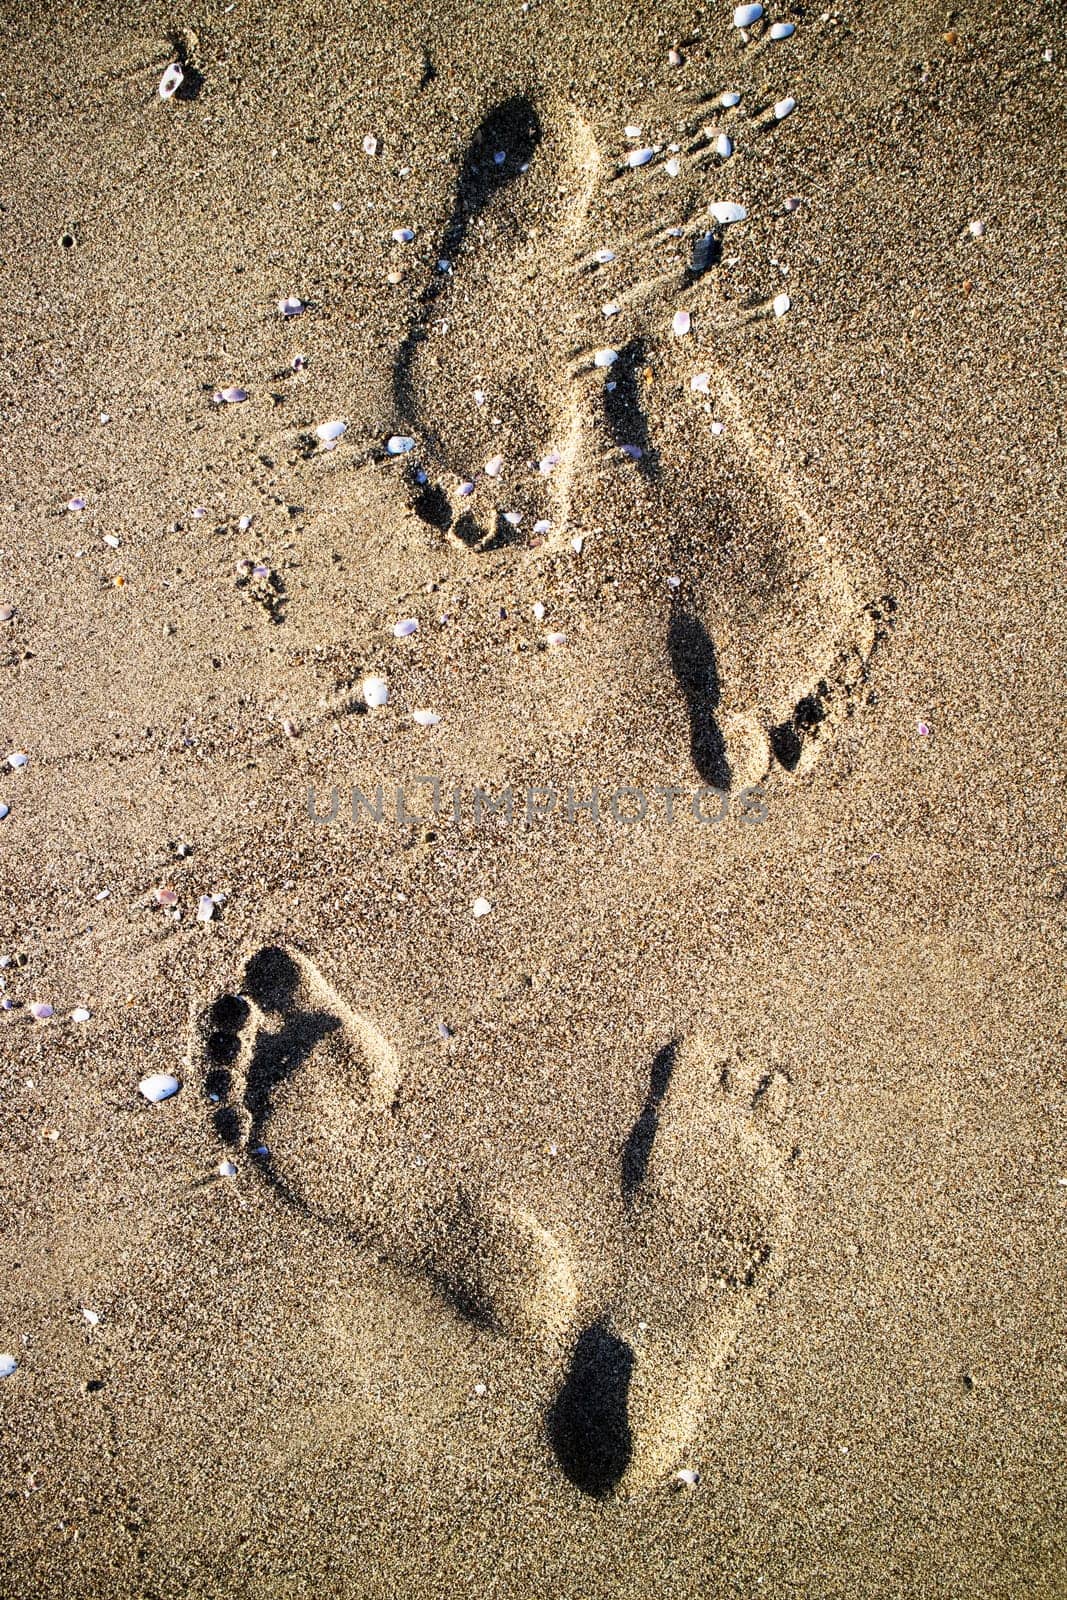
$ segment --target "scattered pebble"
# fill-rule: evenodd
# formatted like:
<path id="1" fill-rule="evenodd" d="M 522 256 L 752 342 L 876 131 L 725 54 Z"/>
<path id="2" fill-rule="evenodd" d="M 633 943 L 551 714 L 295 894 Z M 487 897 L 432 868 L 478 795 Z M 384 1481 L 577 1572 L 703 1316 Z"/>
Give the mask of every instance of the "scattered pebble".
<path id="1" fill-rule="evenodd" d="M 170 1098 L 181 1089 L 180 1081 L 171 1074 L 155 1073 L 144 1077 L 139 1084 L 139 1091 L 144 1098 L 154 1104 Z"/>
<path id="2" fill-rule="evenodd" d="M 671 49 L 668 53 L 668 64 L 673 68 L 681 67 L 684 63 L 684 59 L 682 53 L 676 49 Z"/>
<path id="3" fill-rule="evenodd" d="M 52 1005 L 46 1002 L 32 1002 L 28 1008 L 31 1015 L 35 1020 L 42 1021 L 51 1019 L 54 1015 L 54 1009 Z"/>
<path id="4" fill-rule="evenodd" d="M 796 108 L 797 102 L 793 97 L 788 96 L 774 104 L 774 115 L 776 120 L 782 120 L 793 112 Z"/>
<path id="5" fill-rule="evenodd" d="M 419 709 L 412 712 L 412 718 L 419 727 L 429 727 L 436 726 L 441 720 L 440 715 L 428 709 Z"/>
<path id="6" fill-rule="evenodd" d="M 672 322 L 672 333 L 677 339 L 688 335 L 691 329 L 691 313 L 686 310 L 679 310 L 674 315 Z"/>
<path id="7" fill-rule="evenodd" d="M 368 676 L 362 682 L 362 693 L 365 704 L 369 707 L 374 708 L 384 706 L 388 701 L 388 688 L 386 680 L 379 676 Z"/>
<path id="8" fill-rule="evenodd" d="M 787 39 L 795 33 L 795 25 L 790 22 L 778 22 L 771 25 L 768 31 L 768 37 L 775 42 Z"/>
<path id="9" fill-rule="evenodd" d="M 493 909 L 491 903 L 483 897 L 479 897 L 473 902 L 471 910 L 473 917 L 480 918 L 489 914 Z"/>
<path id="10" fill-rule="evenodd" d="M 715 221 L 724 226 L 744 221 L 747 217 L 747 209 L 737 202 L 722 201 L 709 204 L 709 212 Z"/>
<path id="11" fill-rule="evenodd" d="M 725 161 L 732 156 L 734 148 L 732 139 L 726 133 L 719 133 L 714 140 L 713 147 L 714 153 Z"/>
<path id="12" fill-rule="evenodd" d="M 167 100 L 173 97 L 181 86 L 184 80 L 184 72 L 180 63 L 176 61 L 167 66 L 163 74 L 158 87 L 158 94 L 161 99 Z"/>
<path id="13" fill-rule="evenodd" d="M 415 448 L 415 441 L 413 437 L 393 435 L 389 438 L 386 444 L 387 454 L 397 456 L 410 453 Z"/>
<path id="14" fill-rule="evenodd" d="M 416 633 L 419 628 L 418 618 L 404 618 L 394 625 L 393 632 L 395 637 L 400 638 L 406 638 Z"/>
<path id="15" fill-rule="evenodd" d="M 752 3 L 738 5 L 733 12 L 733 24 L 735 28 L 742 29 L 749 27 L 762 18 L 764 11 L 763 5 L 758 3 Z"/>
<path id="16" fill-rule="evenodd" d="M 788 294 L 783 292 L 774 298 L 772 305 L 772 309 L 775 317 L 782 317 L 790 310 L 792 302 Z"/>
<path id="17" fill-rule="evenodd" d="M 14 1356 L 8 1353 L 0 1354 L 0 1378 L 7 1378 L 14 1374 L 17 1369 L 18 1364 Z"/>
<path id="18" fill-rule="evenodd" d="M 628 138 L 635 139 L 640 138 L 642 133 L 642 126 L 630 124 L 625 127 L 624 132 L 624 136 Z"/>
<path id="19" fill-rule="evenodd" d="M 632 169 L 638 168 L 649 163 L 653 158 L 655 151 L 650 147 L 643 147 L 629 153 L 627 157 L 627 165 Z"/>

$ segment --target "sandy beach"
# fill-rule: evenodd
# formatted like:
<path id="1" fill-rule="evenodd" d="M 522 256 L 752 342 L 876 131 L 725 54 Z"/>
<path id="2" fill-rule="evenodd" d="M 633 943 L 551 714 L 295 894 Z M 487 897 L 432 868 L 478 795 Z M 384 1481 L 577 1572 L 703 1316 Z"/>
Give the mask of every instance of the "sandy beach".
<path id="1" fill-rule="evenodd" d="M 446 3 L 25 5 L 0 4 L 0 412 L 0 1387 L 0 1597 L 111 1600 L 465 1595 L 544 1600 L 1054 1600 L 1067 1594 L 1065 1427 L 1065 762 L 1064 387 L 1067 14 L 1060 5 L 804 4 Z"/>

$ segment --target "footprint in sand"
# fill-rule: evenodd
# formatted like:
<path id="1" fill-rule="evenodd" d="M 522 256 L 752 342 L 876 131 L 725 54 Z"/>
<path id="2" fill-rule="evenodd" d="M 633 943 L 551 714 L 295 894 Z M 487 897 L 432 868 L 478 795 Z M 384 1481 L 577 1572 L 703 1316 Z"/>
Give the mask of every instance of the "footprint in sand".
<path id="1" fill-rule="evenodd" d="M 621 1252 L 596 1313 L 575 1339 L 566 1372 L 548 1416 L 548 1434 L 560 1465 L 571 1482 L 593 1497 L 636 1491 L 679 1467 L 703 1417 L 719 1370 L 742 1329 L 777 1280 L 793 1219 L 785 1159 L 757 1124 L 765 1101 L 780 1080 L 768 1079 L 741 1097 L 726 1086 L 728 1078 L 694 1041 L 667 1046 L 653 1061 L 646 1101 L 620 1154 Z"/>
<path id="2" fill-rule="evenodd" d="M 422 295 L 393 373 L 398 426 L 415 438 L 426 479 L 415 503 L 420 516 L 468 547 L 483 551 L 513 544 L 542 559 L 593 530 L 610 558 L 633 566 L 633 541 L 647 541 L 648 566 L 676 574 L 653 670 L 672 669 L 691 719 L 693 765 L 716 788 L 759 782 L 774 765 L 797 775 L 811 768 L 835 729 L 862 704 L 872 655 L 892 624 L 893 601 L 866 599 L 826 520 L 810 510 L 772 445 L 752 431 L 731 374 L 730 356 L 744 339 L 774 337 L 771 298 L 742 305 L 718 289 L 725 247 L 744 249 L 745 227 L 715 222 L 707 208 L 739 183 L 720 138 L 727 128 L 732 150 L 759 150 L 787 135 L 768 104 L 747 112 L 698 95 L 675 132 L 677 183 L 663 178 L 664 151 L 640 169 L 604 155 L 586 118 L 567 105 L 515 95 L 488 113 L 470 140 L 439 247 L 438 268 Z M 691 334 L 671 334 L 677 310 L 691 313 Z"/>
<path id="3" fill-rule="evenodd" d="M 567 1251 L 527 1211 L 485 1193 L 475 1176 L 437 1170 L 403 1115 L 398 1098 L 402 1086 L 400 1057 L 373 1021 L 344 1004 L 306 955 L 270 946 L 248 961 L 239 988 L 220 996 L 194 1019 L 192 1057 L 199 1062 L 217 1134 L 296 1208 L 378 1250 L 400 1270 L 423 1276 L 460 1316 L 487 1330 L 528 1338 L 548 1353 L 561 1343 L 574 1312 L 576 1289 Z"/>

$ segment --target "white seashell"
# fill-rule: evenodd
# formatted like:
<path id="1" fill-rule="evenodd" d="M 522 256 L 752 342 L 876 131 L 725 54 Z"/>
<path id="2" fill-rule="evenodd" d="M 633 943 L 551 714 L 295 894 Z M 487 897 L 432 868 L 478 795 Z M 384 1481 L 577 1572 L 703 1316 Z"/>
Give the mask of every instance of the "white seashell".
<path id="1" fill-rule="evenodd" d="M 739 29 L 750 27 L 764 15 L 764 9 L 762 4 L 756 3 L 737 5 L 733 13 L 733 25 Z"/>
<path id="2" fill-rule="evenodd" d="M 595 253 L 594 259 L 598 264 L 603 265 L 611 263 L 615 258 L 614 252 L 606 248 L 600 248 Z"/>
<path id="3" fill-rule="evenodd" d="M 77 1007 L 71 1013 L 71 1020 L 78 1023 L 83 1023 L 90 1020 L 91 1014 L 87 1008 L 81 1007 Z"/>
<path id="4" fill-rule="evenodd" d="M 691 378 L 690 385 L 692 391 L 706 396 L 709 394 L 710 378 L 710 373 L 700 373 L 695 375 Z"/>
<path id="5" fill-rule="evenodd" d="M 378 152 L 378 140 L 371 134 L 367 134 L 362 141 L 362 148 L 365 154 L 372 157 Z"/>
<path id="6" fill-rule="evenodd" d="M 716 138 L 713 145 L 714 152 L 723 160 L 727 160 L 732 156 L 734 148 L 733 142 L 727 134 L 721 132 Z"/>
<path id="7" fill-rule="evenodd" d="M 6 603 L 0 606 L 0 623 L 7 622 L 14 618 L 16 607 L 12 604 Z"/>
<path id="8" fill-rule="evenodd" d="M 473 397 L 477 405 L 480 406 L 484 405 L 486 398 L 485 392 L 479 389 L 473 390 Z"/>
<path id="9" fill-rule="evenodd" d="M 669 177 L 674 178 L 679 176 L 681 169 L 681 163 L 678 157 L 671 157 L 665 164 L 664 170 Z"/>
<path id="10" fill-rule="evenodd" d="M 503 467 L 503 456 L 496 455 L 486 462 L 484 470 L 487 476 L 494 478 L 499 476 Z"/>
<path id="11" fill-rule="evenodd" d="M 602 313 L 605 318 L 609 318 L 618 314 L 621 308 L 617 302 L 612 302 L 605 304 L 602 308 Z"/>
<path id="12" fill-rule="evenodd" d="M 377 708 L 385 705 L 388 701 L 388 689 L 386 680 L 379 676 L 368 676 L 362 682 L 362 693 L 364 701 L 368 707 Z"/>
<path id="13" fill-rule="evenodd" d="M 278 310 L 285 318 L 291 318 L 299 315 L 306 309 L 304 304 L 297 296 L 288 296 L 278 302 Z"/>
<path id="14" fill-rule="evenodd" d="M 171 1074 L 155 1073 L 147 1076 L 139 1082 L 139 1091 L 145 1099 L 152 1103 L 158 1103 L 171 1097 L 181 1089 L 180 1081 Z"/>
<path id="15" fill-rule="evenodd" d="M 791 114 L 796 107 L 797 101 L 792 97 L 786 97 L 775 104 L 774 109 L 774 115 L 777 120 L 781 120 Z"/>
<path id="16" fill-rule="evenodd" d="M 685 310 L 679 310 L 674 315 L 672 322 L 672 332 L 675 337 L 680 338 L 688 335 L 691 329 L 691 314 Z"/>
<path id="17" fill-rule="evenodd" d="M 675 1481 L 684 1486 L 689 1487 L 694 1487 L 700 1482 L 700 1476 L 699 1471 L 695 1469 L 684 1468 L 677 1471 L 675 1475 Z"/>
<path id="18" fill-rule="evenodd" d="M 608 348 L 597 351 L 594 357 L 594 366 L 598 368 L 610 368 L 618 359 L 618 351 Z"/>
<path id="19" fill-rule="evenodd" d="M 986 226 L 984 222 L 978 219 L 971 221 L 968 225 L 968 231 L 975 237 L 981 237 L 985 234 Z"/>
<path id="20" fill-rule="evenodd" d="M 515 511 L 510 511 L 504 514 L 504 520 L 508 522 L 512 527 L 517 527 L 521 525 L 522 519 L 522 513 Z"/>
<path id="21" fill-rule="evenodd" d="M 157 904 L 169 908 L 177 905 L 179 896 L 175 888 L 171 884 L 154 888 L 153 896 Z"/>
<path id="22" fill-rule="evenodd" d="M 100 1317 L 98 1313 L 90 1309 L 83 1307 L 81 1313 L 85 1321 L 90 1327 L 94 1327 L 98 1325 L 100 1321 Z"/>
<path id="23" fill-rule="evenodd" d="M 777 41 L 784 40 L 792 36 L 795 32 L 795 25 L 790 22 L 779 22 L 772 24 L 768 31 L 768 37 L 772 40 Z"/>
<path id="24" fill-rule="evenodd" d="M 683 65 L 684 59 L 680 51 L 672 48 L 668 53 L 668 64 L 672 67 L 676 68 Z"/>
<path id="25" fill-rule="evenodd" d="M 242 403 L 249 398 L 248 391 L 236 386 L 229 386 L 216 392 L 214 397 L 217 403 L 237 404 Z"/>
<path id="26" fill-rule="evenodd" d="M 215 916 L 217 909 L 217 903 L 213 896 L 203 894 L 198 901 L 197 914 L 197 920 L 206 923 L 211 921 Z"/>
<path id="27" fill-rule="evenodd" d="M 709 213 L 717 222 L 724 226 L 743 221 L 747 219 L 747 211 L 745 207 L 735 202 L 714 202 L 709 205 Z"/>
<path id="28" fill-rule="evenodd" d="M 641 137 L 642 129 L 640 125 L 626 125 L 624 132 L 625 137 L 635 139 Z"/>
<path id="29" fill-rule="evenodd" d="M 471 910 L 473 917 L 480 918 L 490 913 L 493 909 L 491 903 L 483 897 L 479 897 L 473 902 Z"/>
<path id="30" fill-rule="evenodd" d="M 394 625 L 393 632 L 395 637 L 400 638 L 408 637 L 416 633 L 420 627 L 417 618 L 412 618 L 401 619 Z"/>
<path id="31" fill-rule="evenodd" d="M 621 452 L 629 458 L 633 460 L 641 460 L 644 453 L 642 447 L 633 443 L 625 443 L 620 446 Z"/>
<path id="32" fill-rule="evenodd" d="M 650 147 L 643 147 L 629 153 L 626 164 L 632 169 L 638 168 L 649 163 L 653 158 L 655 151 Z"/>
<path id="33" fill-rule="evenodd" d="M 431 727 L 437 725 L 441 720 L 440 715 L 428 709 L 419 709 L 412 712 L 412 718 L 419 727 Z"/>
<path id="34" fill-rule="evenodd" d="M 576 554 L 581 554 L 584 547 L 585 539 L 585 534 L 578 534 L 572 538 L 571 542 L 572 548 Z"/>
<path id="35" fill-rule="evenodd" d="M 8 756 L 7 763 L 11 768 L 16 770 L 24 768 L 28 762 L 28 756 L 23 752 L 14 752 Z"/>
<path id="36" fill-rule="evenodd" d="M 472 481 L 468 480 L 463 482 L 458 486 L 457 493 L 462 497 L 469 497 L 474 491 L 475 486 Z"/>
<path id="37" fill-rule="evenodd" d="M 791 308 L 791 300 L 789 295 L 783 292 L 774 298 L 772 305 L 772 309 L 775 316 L 778 317 L 784 316 Z"/>
<path id="38" fill-rule="evenodd" d="M 28 1008 L 32 1017 L 36 1020 L 42 1021 L 51 1019 L 54 1015 L 54 1009 L 52 1005 L 46 1002 L 32 1002 Z"/>
<path id="39" fill-rule="evenodd" d="M 79 495 L 71 498 L 67 503 L 67 510 L 74 512 L 80 512 L 86 508 L 87 502 L 85 497 Z"/>
<path id="40" fill-rule="evenodd" d="M 219 1164 L 217 1169 L 219 1177 L 226 1178 L 236 1177 L 237 1169 L 234 1163 L 224 1158 Z"/>
<path id="41" fill-rule="evenodd" d="M 548 476 L 561 459 L 559 453 L 553 452 L 543 457 L 539 463 L 539 470 L 542 475 Z"/>
<path id="42" fill-rule="evenodd" d="M 740 92 L 734 91 L 725 91 L 721 97 L 721 103 L 723 107 L 728 109 L 736 107 L 740 103 L 741 97 Z"/>
<path id="43" fill-rule="evenodd" d="M 532 611 L 534 618 L 539 621 L 543 620 L 546 613 L 546 609 L 543 603 L 539 601 L 533 604 Z"/>
<path id="44" fill-rule="evenodd" d="M 394 436 L 389 438 L 386 444 L 387 453 L 393 456 L 406 454 L 415 448 L 415 440 L 409 436 Z"/>
<path id="45" fill-rule="evenodd" d="M 0 821 L 4 820 L 10 813 L 10 807 L 5 803 L 0 802 Z"/>
<path id="46" fill-rule="evenodd" d="M 725 424 L 719 420 L 713 420 L 711 424 L 711 431 L 713 435 L 721 435 L 725 430 Z"/>
<path id="47" fill-rule="evenodd" d="M 566 642 L 566 635 L 562 632 L 548 632 L 545 637 L 546 644 L 550 647 L 557 648 L 563 646 Z"/>
<path id="48" fill-rule="evenodd" d="M 120 538 L 116 535 L 110 533 L 103 535 L 103 542 L 111 548 L 116 550 L 120 548 L 121 542 Z"/>
<path id="49" fill-rule="evenodd" d="M 803 203 L 801 198 L 796 196 L 786 197 L 783 203 L 783 209 L 788 213 L 795 212 Z"/>
<path id="50" fill-rule="evenodd" d="M 552 526 L 551 521 L 544 519 L 540 519 L 534 523 L 532 531 L 535 536 L 547 535 L 551 530 Z"/>
<path id="51" fill-rule="evenodd" d="M 184 73 L 180 62 L 172 62 L 165 70 L 159 84 L 158 89 L 159 97 L 165 100 L 173 97 L 184 81 Z"/>
<path id="52" fill-rule="evenodd" d="M 18 1364 L 14 1356 L 8 1353 L 0 1354 L 0 1378 L 6 1378 L 12 1376 L 17 1369 Z"/>
<path id="53" fill-rule="evenodd" d="M 315 434 L 322 442 L 331 443 L 339 439 L 346 432 L 347 422 L 340 420 L 332 420 L 316 427 Z"/>
<path id="54" fill-rule="evenodd" d="M 415 237 L 414 231 L 407 227 L 402 227 L 393 231 L 392 238 L 396 243 L 409 243 L 413 241 Z"/>

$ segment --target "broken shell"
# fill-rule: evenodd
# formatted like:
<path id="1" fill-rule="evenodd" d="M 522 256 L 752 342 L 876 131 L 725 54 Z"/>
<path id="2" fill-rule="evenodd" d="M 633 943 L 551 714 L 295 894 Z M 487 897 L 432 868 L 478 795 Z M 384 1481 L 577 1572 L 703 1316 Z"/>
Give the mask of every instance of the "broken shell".
<path id="1" fill-rule="evenodd" d="M 620 446 L 621 452 L 628 457 L 636 461 L 642 459 L 644 453 L 642 447 L 636 444 L 630 443 L 625 443 Z"/>
<path id="2" fill-rule="evenodd" d="M 236 386 L 229 386 L 216 392 L 213 397 L 217 403 L 237 404 L 246 401 L 249 397 L 248 391 Z"/>
<path id="3" fill-rule="evenodd" d="M 522 513 L 514 510 L 504 513 L 504 520 L 511 526 L 516 528 L 521 525 L 522 519 Z"/>
<path id="4" fill-rule="evenodd" d="M 594 366 L 598 368 L 609 368 L 614 365 L 618 358 L 618 351 L 608 348 L 597 351 L 594 357 Z"/>
<path id="5" fill-rule="evenodd" d="M 740 103 L 741 97 L 740 92 L 734 91 L 725 91 L 721 97 L 721 103 L 723 107 L 728 109 L 736 107 Z"/>
<path id="6" fill-rule="evenodd" d="M 772 24 L 768 31 L 768 36 L 771 40 L 778 41 L 786 39 L 792 36 L 795 31 L 795 25 L 790 22 L 779 22 Z"/>
<path id="7" fill-rule="evenodd" d="M 10 813 L 10 808 L 7 804 L 0 802 L 0 821 L 4 820 Z"/>
<path id="8" fill-rule="evenodd" d="M 158 94 L 161 99 L 166 100 L 173 97 L 181 86 L 184 80 L 184 72 L 180 62 L 176 61 L 167 66 L 163 74 L 158 87 Z"/>
<path id="9" fill-rule="evenodd" d="M 612 302 L 605 304 L 602 308 L 602 313 L 605 318 L 609 318 L 618 314 L 621 308 L 617 302 Z"/>
<path id="10" fill-rule="evenodd" d="M 32 1002 L 29 1007 L 30 1014 L 35 1020 L 42 1021 L 51 1019 L 54 1015 L 54 1009 L 52 1005 L 46 1002 Z"/>
<path id="11" fill-rule="evenodd" d="M 764 13 L 764 5 L 757 3 L 737 5 L 733 13 L 733 24 L 735 28 L 741 29 L 749 27 L 761 18 Z"/>
<path id="12" fill-rule="evenodd" d="M 431 727 L 437 725 L 441 720 L 440 715 L 428 709 L 418 709 L 412 712 L 412 718 L 419 727 Z"/>
<path id="13" fill-rule="evenodd" d="M 775 316 L 778 317 L 784 316 L 791 308 L 791 300 L 789 295 L 783 292 L 774 298 L 772 305 L 772 309 Z"/>
<path id="14" fill-rule="evenodd" d="M 415 232 L 410 228 L 404 226 L 393 231 L 392 238 L 396 243 L 409 243 L 413 241 L 415 237 Z"/>
<path id="15" fill-rule="evenodd" d="M 472 914 L 475 918 L 479 918 L 489 914 L 492 910 L 492 906 L 490 902 L 483 897 L 478 897 L 473 903 L 471 908 Z"/>
<path id="16" fill-rule="evenodd" d="M 710 380 L 710 374 L 705 372 L 693 375 L 690 381 L 690 386 L 692 391 L 706 396 L 709 394 Z"/>
<path id="17" fill-rule="evenodd" d="M 87 502 L 85 497 L 80 495 L 71 497 L 67 504 L 67 510 L 74 512 L 79 512 L 85 509 Z"/>
<path id="18" fill-rule="evenodd" d="M 557 648 L 563 646 L 566 642 L 566 635 L 562 632 L 548 632 L 545 637 L 546 644 L 550 647 Z"/>
<path id="19" fill-rule="evenodd" d="M 0 1379 L 10 1377 L 17 1369 L 18 1364 L 14 1356 L 8 1353 L 0 1354 Z"/>
<path id="20" fill-rule="evenodd" d="M 362 148 L 365 154 L 372 157 L 377 154 L 378 146 L 378 142 L 374 135 L 369 134 L 364 137 L 362 144 Z"/>
<path id="21" fill-rule="evenodd" d="M 473 481 L 467 480 L 458 485 L 457 493 L 462 497 L 469 497 L 474 491 L 475 486 Z"/>
<path id="22" fill-rule="evenodd" d="M 81 1312 L 84 1320 L 90 1327 L 94 1327 L 98 1325 L 100 1321 L 100 1317 L 98 1313 L 88 1308 L 82 1307 Z"/>
<path id="23" fill-rule="evenodd" d="M 386 450 L 389 455 L 396 456 L 407 454 L 415 448 L 415 441 L 413 437 L 393 435 L 389 438 L 386 444 Z"/>
<path id="24" fill-rule="evenodd" d="M 791 114 L 796 108 L 797 101 L 792 97 L 788 96 L 776 103 L 774 107 L 774 115 L 776 120 L 781 120 Z"/>
<path id="25" fill-rule="evenodd" d="M 696 1486 L 700 1480 L 700 1475 L 698 1470 L 688 1468 L 678 1469 L 675 1475 L 675 1480 L 679 1485 L 692 1488 Z"/>
<path id="26" fill-rule="evenodd" d="M 672 332 L 674 336 L 680 338 L 688 335 L 691 329 L 691 314 L 685 310 L 679 310 L 674 315 L 672 322 Z"/>
<path id="27" fill-rule="evenodd" d="M 139 1091 L 144 1098 L 154 1104 L 169 1098 L 178 1092 L 181 1087 L 180 1081 L 171 1074 L 155 1073 L 147 1076 L 139 1082 Z"/>
<path id="28" fill-rule="evenodd" d="M 14 605 L 9 603 L 0 605 L 0 624 L 9 621 L 14 617 L 16 609 Z"/>
<path id="29" fill-rule="evenodd" d="M 727 160 L 732 156 L 734 147 L 733 142 L 727 134 L 721 133 L 716 136 L 713 146 L 714 153 L 723 160 Z"/>
<path id="30" fill-rule="evenodd" d="M 486 463 L 484 468 L 486 475 L 492 478 L 499 476 L 503 466 L 503 457 L 498 455 L 493 457 Z"/>
<path id="31" fill-rule="evenodd" d="M 655 151 L 650 147 L 643 147 L 629 153 L 627 157 L 627 165 L 632 169 L 638 168 L 649 163 L 653 158 Z"/>
<path id="32" fill-rule="evenodd" d="M 536 536 L 541 536 L 546 535 L 551 531 L 552 525 L 551 521 L 546 519 L 540 519 L 533 524 L 532 532 Z"/>
<path id="33" fill-rule="evenodd" d="M 197 914 L 197 920 L 206 923 L 212 921 L 218 908 L 215 898 L 209 895 L 202 895 L 198 901 Z"/>
<path id="34" fill-rule="evenodd" d="M 665 164 L 664 170 L 669 177 L 674 178 L 679 176 L 681 169 L 681 163 L 678 157 L 671 157 Z"/>
<path id="35" fill-rule="evenodd" d="M 227 1159 L 223 1159 L 219 1164 L 217 1169 L 219 1177 L 226 1178 L 236 1177 L 237 1171 L 235 1164 Z"/>
<path id="36" fill-rule="evenodd" d="M 384 706 L 388 700 L 388 689 L 386 680 L 379 676 L 368 676 L 362 682 L 362 693 L 364 701 L 368 707 L 374 708 Z"/>
<path id="37" fill-rule="evenodd" d="M 539 470 L 542 475 L 548 476 L 559 462 L 561 458 L 559 454 L 555 452 L 551 452 L 539 461 Z"/>
<path id="38" fill-rule="evenodd" d="M 347 423 L 342 420 L 332 420 L 316 427 L 315 432 L 316 437 L 325 443 L 332 443 L 341 437 L 346 430 Z"/>
<path id="39" fill-rule="evenodd" d="M 968 225 L 968 230 L 973 237 L 982 237 L 985 233 L 986 227 L 983 221 L 977 219 L 972 221 Z"/>
<path id="40" fill-rule="evenodd" d="M 297 296 L 288 296 L 278 302 L 278 310 L 285 318 L 291 318 L 299 315 L 306 309 L 304 304 Z"/>
<path id="41" fill-rule="evenodd" d="M 803 202 L 801 198 L 797 196 L 790 196 L 785 199 L 783 203 L 783 208 L 787 213 L 791 213 L 797 210 Z"/>
<path id="42" fill-rule="evenodd" d="M 594 259 L 598 265 L 603 265 L 611 263 L 615 258 L 614 252 L 606 248 L 600 248 L 595 253 Z"/>
<path id="43" fill-rule="evenodd" d="M 155 901 L 163 907 L 172 907 L 178 904 L 178 893 L 171 884 L 155 888 L 153 894 Z"/>
<path id="44" fill-rule="evenodd" d="M 87 1008 L 81 1007 L 77 1007 L 71 1013 L 71 1020 L 78 1023 L 83 1023 L 90 1020 L 91 1014 Z"/>
<path id="45" fill-rule="evenodd" d="M 680 51 L 676 49 L 671 49 L 668 53 L 668 64 L 672 67 L 678 68 L 684 64 L 684 59 Z"/>
<path id="46" fill-rule="evenodd" d="M 735 202 L 714 202 L 709 205 L 709 212 L 716 222 L 724 226 L 743 221 L 747 219 L 747 211 L 745 207 Z"/>
<path id="47" fill-rule="evenodd" d="M 13 769 L 18 770 L 24 768 L 28 762 L 28 756 L 23 752 L 14 752 L 7 757 L 7 764 Z"/>
<path id="48" fill-rule="evenodd" d="M 395 637 L 400 638 L 409 637 L 417 632 L 419 628 L 419 624 L 417 618 L 407 618 L 399 621 L 394 625 L 393 632 Z"/>

